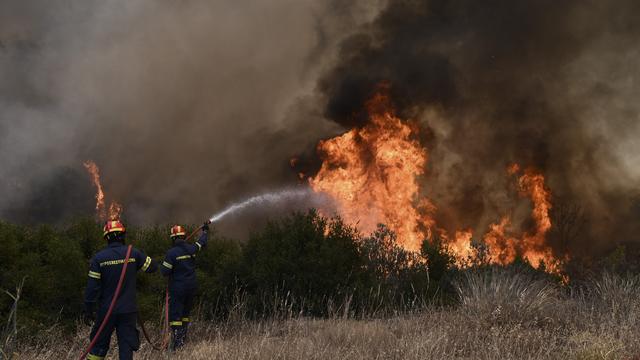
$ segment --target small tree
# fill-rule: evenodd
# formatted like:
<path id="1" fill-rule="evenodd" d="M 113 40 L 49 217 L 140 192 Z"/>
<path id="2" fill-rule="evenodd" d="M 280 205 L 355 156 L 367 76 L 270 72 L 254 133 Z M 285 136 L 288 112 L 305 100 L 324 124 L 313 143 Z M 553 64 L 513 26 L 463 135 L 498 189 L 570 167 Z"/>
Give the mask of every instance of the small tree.
<path id="1" fill-rule="evenodd" d="M 429 278 L 426 263 L 419 253 L 406 250 L 398 244 L 396 234 L 384 224 L 379 224 L 376 230 L 371 235 L 363 240 L 360 246 L 360 253 L 363 259 L 363 290 L 377 289 L 376 294 L 373 298 L 362 295 L 360 299 L 370 313 L 374 313 L 386 306 L 390 308 L 413 309 L 426 298 L 429 288 Z M 378 303 L 375 308 L 371 308 L 372 302 Z"/>
<path id="2" fill-rule="evenodd" d="M 449 250 L 438 235 L 433 235 L 430 241 L 425 239 L 422 243 L 421 248 L 421 254 L 426 259 L 428 267 L 430 280 L 438 282 L 441 281 L 449 271 L 455 267 L 455 257 Z"/>
<path id="3" fill-rule="evenodd" d="M 586 221 L 584 210 L 581 206 L 573 203 L 559 201 L 552 208 L 550 213 L 552 226 L 549 236 L 560 245 L 563 252 L 568 253 L 569 251 L 569 247 L 576 242 L 583 232 Z"/>

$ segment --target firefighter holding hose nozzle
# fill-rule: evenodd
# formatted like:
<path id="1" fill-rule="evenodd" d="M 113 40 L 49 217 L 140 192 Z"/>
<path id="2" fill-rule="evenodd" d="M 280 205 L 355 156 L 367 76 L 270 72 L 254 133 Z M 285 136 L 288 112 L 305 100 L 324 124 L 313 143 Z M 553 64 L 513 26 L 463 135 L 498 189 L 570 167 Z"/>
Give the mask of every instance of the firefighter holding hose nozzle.
<path id="1" fill-rule="evenodd" d="M 108 221 L 104 227 L 104 237 L 108 243 L 107 247 L 97 253 L 91 260 L 88 283 L 85 293 L 85 321 L 96 320 L 91 332 L 91 343 L 87 360 L 104 359 L 108 352 L 111 336 L 114 330 L 117 334 L 120 360 L 133 359 L 133 352 L 138 350 L 140 344 L 138 331 L 136 327 L 137 312 L 136 297 L 136 274 L 139 269 L 149 274 L 157 270 L 157 263 L 138 249 L 125 245 L 125 228 L 120 221 Z M 97 315 L 95 307 L 98 302 Z M 128 257 L 125 272 L 125 261 Z"/>
<path id="2" fill-rule="evenodd" d="M 170 236 L 173 246 L 168 251 L 161 267 L 161 271 L 163 275 L 169 278 L 169 283 L 168 287 L 169 295 L 169 318 L 172 334 L 172 350 L 176 350 L 183 346 L 186 340 L 190 318 L 190 312 L 194 303 L 194 299 L 197 287 L 195 268 L 195 263 L 196 253 L 203 249 L 207 245 L 209 228 L 210 221 L 206 221 L 201 227 L 201 234 L 198 240 L 192 245 L 186 241 L 186 232 L 184 227 L 176 225 L 171 228 Z"/>

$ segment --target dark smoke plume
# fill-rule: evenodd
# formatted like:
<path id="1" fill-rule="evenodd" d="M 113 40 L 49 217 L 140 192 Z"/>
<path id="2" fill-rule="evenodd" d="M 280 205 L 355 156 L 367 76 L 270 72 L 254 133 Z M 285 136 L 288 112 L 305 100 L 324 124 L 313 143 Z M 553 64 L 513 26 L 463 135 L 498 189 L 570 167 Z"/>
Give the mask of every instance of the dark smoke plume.
<path id="1" fill-rule="evenodd" d="M 559 208 L 582 208 L 587 221 L 573 246 L 583 248 L 595 238 L 608 243 L 638 239 L 639 219 L 637 195 L 640 184 L 640 102 L 640 61 L 640 3 L 636 1 L 550 1 L 399 0 L 390 2 L 375 21 L 341 42 L 338 64 L 321 78 L 318 89 L 326 96 L 325 116 L 345 127 L 361 125 L 367 119 L 362 112 L 364 104 L 380 82 L 390 82 L 392 100 L 405 118 L 419 119 L 434 136 L 428 143 L 432 152 L 425 184 L 426 193 L 439 207 L 439 221 L 449 229 L 474 228 L 477 235 L 503 214 L 515 213 L 526 229 L 526 213 L 504 191 L 514 191 L 505 169 L 512 162 L 537 168 L 546 175 Z"/>
<path id="2" fill-rule="evenodd" d="M 123 202 L 126 220 L 138 223 L 199 221 L 237 198 L 299 182 L 288 161 L 293 155 L 312 154 L 317 141 L 363 123 L 363 104 L 381 80 L 390 83 L 393 100 L 402 116 L 420 121 L 425 129 L 425 143 L 430 149 L 429 169 L 424 181 L 424 192 L 438 207 L 439 222 L 448 228 L 472 227 L 478 233 L 508 211 L 527 228 L 527 201 L 518 200 L 505 168 L 512 161 L 544 171 L 558 204 L 582 208 L 587 220 L 574 246 L 637 239 L 639 225 L 640 143 L 639 107 L 640 5 L 637 1 L 466 0 L 346 1 L 271 1 L 73 0 L 60 3 L 41 0 L 0 1 L 0 218 L 26 222 L 57 222 L 70 215 L 93 213 L 92 186 L 81 164 L 90 158 L 100 166 L 107 197 Z"/>

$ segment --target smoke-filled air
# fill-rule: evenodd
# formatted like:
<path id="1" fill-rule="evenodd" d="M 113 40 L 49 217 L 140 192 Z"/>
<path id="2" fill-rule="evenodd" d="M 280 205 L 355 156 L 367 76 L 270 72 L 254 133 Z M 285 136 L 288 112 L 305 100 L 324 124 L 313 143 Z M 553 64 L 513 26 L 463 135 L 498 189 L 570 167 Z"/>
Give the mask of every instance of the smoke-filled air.
<path id="1" fill-rule="evenodd" d="M 386 223 L 406 250 L 418 250 L 423 239 L 442 239 L 463 264 L 483 244 L 492 263 L 507 264 L 519 257 L 557 273 L 570 258 L 637 241 L 640 228 L 640 61 L 640 4 L 636 1 L 340 1 L 114 1 L 76 0 L 53 4 L 38 0 L 0 2 L 0 218 L 19 223 L 62 223 L 73 216 L 93 214 L 102 220 L 122 217 L 132 224 L 193 223 L 210 217 L 226 233 L 243 234 L 279 213 L 314 207 L 324 216 L 338 215 L 367 235 Z"/>
<path id="2" fill-rule="evenodd" d="M 0 359 L 310 359 L 509 360 L 640 359 L 640 27 L 640 0 L 0 0 Z"/>

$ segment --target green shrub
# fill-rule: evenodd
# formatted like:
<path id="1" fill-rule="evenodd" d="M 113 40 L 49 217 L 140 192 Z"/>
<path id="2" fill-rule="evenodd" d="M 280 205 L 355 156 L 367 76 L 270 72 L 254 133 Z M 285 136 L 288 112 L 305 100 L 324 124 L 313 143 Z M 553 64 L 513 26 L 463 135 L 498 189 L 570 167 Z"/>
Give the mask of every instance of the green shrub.
<path id="1" fill-rule="evenodd" d="M 355 229 L 346 225 L 338 218 L 328 220 L 320 216 L 314 210 L 307 213 L 296 213 L 277 222 L 269 222 L 263 231 L 252 235 L 243 249 L 241 269 L 241 281 L 250 295 L 251 307 L 255 312 L 269 314 L 284 311 L 301 312 L 316 315 L 326 314 L 326 301 L 341 301 L 351 290 L 357 281 L 361 266 L 357 243 L 359 235 Z"/>
<path id="2" fill-rule="evenodd" d="M 439 236 L 434 236 L 431 241 L 427 240 L 423 241 L 420 251 L 422 255 L 428 262 L 429 276 L 436 281 L 441 281 L 450 270 L 454 268 L 455 264 L 455 258 L 453 254 L 452 255 Z"/>
<path id="3" fill-rule="evenodd" d="M 217 236 L 214 231 L 207 247 L 200 254 L 197 259 L 197 275 L 199 284 L 200 300 L 204 314 L 207 318 L 215 319 L 227 316 L 238 301 L 236 297 L 237 291 L 243 287 L 239 282 L 239 278 L 241 257 L 241 248 L 239 242 Z"/>
<path id="4" fill-rule="evenodd" d="M 358 298 L 366 312 L 374 313 L 387 307 L 396 310 L 413 308 L 424 300 L 430 290 L 430 282 L 427 261 L 418 253 L 407 251 L 398 243 L 396 234 L 384 225 L 380 224 L 375 232 L 361 242 L 359 248 L 363 264 L 362 274 L 363 280 Z M 374 292 L 376 296 L 371 296 Z"/>
<path id="5" fill-rule="evenodd" d="M 238 312 L 255 317 L 281 315 L 340 316 L 410 310 L 423 305 L 424 301 L 438 292 L 438 285 L 453 268 L 453 262 L 440 243 L 424 243 L 421 253 L 408 252 L 399 245 L 394 233 L 381 224 L 372 235 L 364 237 L 354 227 L 346 225 L 340 218 L 325 218 L 313 210 L 304 213 L 294 213 L 279 220 L 269 222 L 262 230 L 252 234 L 245 244 L 224 238 L 213 231 L 207 248 L 198 255 L 199 309 L 206 318 L 222 318 Z M 13 289 L 26 276 L 18 321 L 26 333 L 34 334 L 54 324 L 61 324 L 69 329 L 73 328 L 81 312 L 89 262 L 98 250 L 104 248 L 101 225 L 90 218 L 78 218 L 59 228 L 47 225 L 26 227 L 0 222 L 0 289 Z M 160 263 L 171 245 L 168 225 L 139 228 L 128 226 L 126 240 Z M 138 277 L 138 306 L 144 319 L 158 322 L 164 301 L 166 279 L 158 274 L 145 274 Z M 0 315 L 6 317 L 12 304 L 10 297 L 0 296 Z"/>

